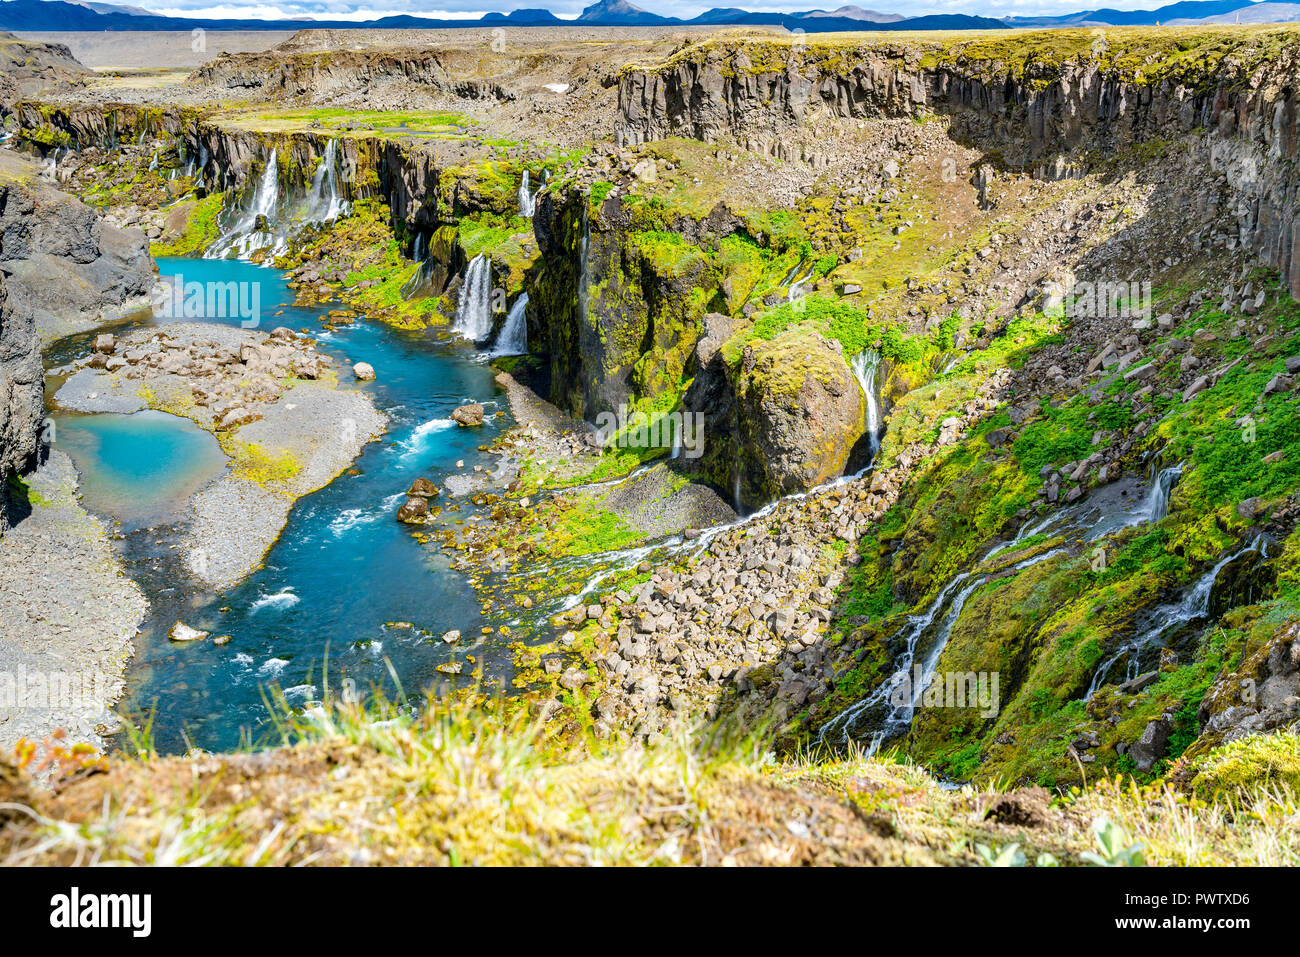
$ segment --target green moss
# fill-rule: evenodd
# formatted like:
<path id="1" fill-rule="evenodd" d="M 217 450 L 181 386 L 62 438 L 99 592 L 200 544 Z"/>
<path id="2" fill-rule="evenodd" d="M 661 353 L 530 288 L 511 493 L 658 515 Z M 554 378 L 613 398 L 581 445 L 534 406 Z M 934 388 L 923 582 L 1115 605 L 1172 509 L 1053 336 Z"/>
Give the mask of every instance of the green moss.
<path id="1" fill-rule="evenodd" d="M 1265 735 L 1252 735 L 1215 749 L 1200 763 L 1191 783 L 1194 791 L 1205 800 L 1224 799 L 1235 802 L 1248 801 L 1261 792 L 1268 790 L 1286 789 L 1293 795 L 1300 793 L 1300 738 L 1291 732 Z"/>
<path id="2" fill-rule="evenodd" d="M 267 450 L 258 442 L 243 442 L 228 436 L 222 440 L 222 447 L 231 458 L 231 471 L 235 476 L 278 491 L 284 491 L 283 486 L 300 473 L 301 465 L 291 452 L 284 451 L 277 453 Z"/>
<path id="3" fill-rule="evenodd" d="M 169 256 L 189 256 L 201 253 L 219 237 L 218 218 L 222 209 L 224 194 L 214 194 L 192 202 L 187 215 L 184 228 L 180 235 L 170 242 L 157 241 L 150 244 L 150 254 L 156 257 Z"/>

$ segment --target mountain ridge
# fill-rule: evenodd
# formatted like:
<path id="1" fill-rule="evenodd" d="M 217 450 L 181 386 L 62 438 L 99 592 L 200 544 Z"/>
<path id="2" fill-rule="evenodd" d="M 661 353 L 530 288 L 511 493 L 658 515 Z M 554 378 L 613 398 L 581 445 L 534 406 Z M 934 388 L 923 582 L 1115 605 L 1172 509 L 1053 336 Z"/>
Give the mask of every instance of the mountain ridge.
<path id="1" fill-rule="evenodd" d="M 1300 18 L 1300 6 L 1263 0 L 1182 0 L 1149 10 L 1123 11 L 1107 7 L 1056 16 L 1012 16 L 999 19 L 963 13 L 934 14 L 908 17 L 845 4 L 832 10 L 776 11 L 751 11 L 735 7 L 713 8 L 689 19 L 661 15 L 624 0 L 601 0 L 586 7 L 575 20 L 562 19 L 546 8 L 521 8 L 506 12 L 490 12 L 477 19 L 443 19 L 404 14 L 363 21 L 293 18 L 274 19 L 178 17 L 155 13 L 140 7 L 85 0 L 0 0 L 0 31 L 152 31 L 204 29 L 223 30 L 376 29 L 388 28 L 425 29 L 470 28 L 483 25 L 624 27 L 629 26 L 779 26 L 791 31 L 821 32 L 1081 27 L 1094 26 L 1187 25 L 1232 22 L 1243 17 L 1246 23 L 1268 23 Z"/>

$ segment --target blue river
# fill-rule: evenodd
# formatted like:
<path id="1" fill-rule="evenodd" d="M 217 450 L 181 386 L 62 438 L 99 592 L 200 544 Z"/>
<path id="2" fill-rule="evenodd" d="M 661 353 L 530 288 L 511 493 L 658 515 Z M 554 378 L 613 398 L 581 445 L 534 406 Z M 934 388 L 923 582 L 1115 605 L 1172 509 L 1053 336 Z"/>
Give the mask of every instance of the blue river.
<path id="1" fill-rule="evenodd" d="M 366 447 L 351 469 L 295 504 L 286 527 L 257 572 L 228 592 L 213 595 L 185 574 L 174 548 L 184 516 L 159 519 L 169 501 L 181 500 L 225 466 L 212 460 L 213 439 L 186 420 L 160 413 L 77 415 L 56 413 L 58 446 L 71 454 L 81 473 L 86 507 L 120 523 L 122 561 L 150 598 L 151 608 L 128 672 L 128 696 L 119 709 L 151 727 L 156 748 L 164 752 L 225 749 L 278 739 L 268 699 L 279 688 L 290 707 L 301 708 L 344 689 L 413 698 L 447 680 L 435 667 L 469 651 L 483 663 L 508 668 L 508 651 L 492 644 L 446 646 L 441 636 L 453 627 L 472 640 L 484 624 L 473 590 L 433 545 L 420 543 L 393 515 L 415 477 L 428 477 L 441 487 L 447 475 L 494 464 L 479 448 L 510 424 L 505 398 L 484 361 L 435 342 L 426 333 L 406 332 L 362 319 L 327 332 L 321 325 L 326 309 L 293 307 L 293 294 L 278 271 L 238 261 L 159 259 L 160 272 L 192 282 L 259 282 L 264 331 L 279 325 L 310 330 L 337 362 L 346 384 L 351 363 L 366 361 L 377 370 L 377 380 L 362 385 L 389 419 L 388 433 Z M 465 401 L 483 401 L 490 413 L 482 429 L 458 428 L 448 416 Z M 172 644 L 166 632 L 177 619 L 231 641 Z M 56 343 L 46 354 L 50 366 L 84 354 L 93 332 Z M 466 502 L 452 522 L 473 512 Z"/>

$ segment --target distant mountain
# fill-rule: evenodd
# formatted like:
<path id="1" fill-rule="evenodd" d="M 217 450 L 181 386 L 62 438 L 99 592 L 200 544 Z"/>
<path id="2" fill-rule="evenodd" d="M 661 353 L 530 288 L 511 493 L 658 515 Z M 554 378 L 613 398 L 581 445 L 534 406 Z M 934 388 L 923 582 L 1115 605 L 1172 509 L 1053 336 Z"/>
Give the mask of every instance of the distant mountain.
<path id="1" fill-rule="evenodd" d="M 598 0 L 598 2 L 584 9 L 575 22 L 593 25 L 624 26 L 633 25 L 666 25 L 683 23 L 680 19 L 665 17 L 651 13 L 624 0 Z"/>
<path id="2" fill-rule="evenodd" d="M 1138 11 L 1123 11 L 1112 9 L 1101 9 L 1086 11 L 1055 17 L 1007 17 L 1004 21 L 1009 25 L 1019 27 L 1048 27 L 1102 25 L 1144 25 L 1167 24 L 1176 19 L 1194 20 L 1249 9 L 1257 4 L 1251 0 L 1182 0 L 1152 10 Z"/>
<path id="3" fill-rule="evenodd" d="M 544 9 L 517 9 L 507 14 L 497 13 L 486 13 L 479 22 L 486 23 L 506 23 L 519 26 L 546 25 L 562 25 L 567 22 L 557 17 L 548 10 Z"/>
<path id="4" fill-rule="evenodd" d="M 126 6 L 91 0 L 0 0 L 0 31 L 90 31 L 191 30 L 199 27 L 212 30 L 297 30 L 305 28 L 351 29 L 358 28 L 447 29 L 499 24 L 520 27 L 578 24 L 586 26 L 717 26 L 728 25 L 776 26 L 809 32 L 1001 29 L 1007 27 L 1053 27 L 1195 23 L 1266 23 L 1300 19 L 1300 0 L 1294 3 L 1251 0 L 1183 0 L 1148 11 L 1123 11 L 1105 8 L 1053 17 L 1009 17 L 1004 20 L 961 14 L 904 17 L 847 4 L 832 10 L 810 10 L 791 12 L 750 12 L 740 8 L 714 8 L 690 20 L 659 15 L 625 0 L 600 0 L 585 8 L 576 20 L 562 20 L 545 8 L 519 8 L 508 13 L 491 12 L 476 20 L 442 20 L 409 15 L 390 16 L 364 22 L 301 18 L 269 20 L 173 17 L 156 14 L 137 6 Z"/>
<path id="5" fill-rule="evenodd" d="M 155 16 L 154 12 L 141 7 L 134 6 L 118 5 L 87 0 L 71 0 L 69 1 L 100 13 L 124 13 L 136 16 Z"/>
<path id="6" fill-rule="evenodd" d="M 1197 19 L 1177 19 L 1168 21 L 1168 25 L 1224 24 L 1257 24 L 1295 22 L 1300 22 L 1300 3 L 1262 2 L 1229 12 Z"/>
<path id="7" fill-rule="evenodd" d="M 860 20 L 876 23 L 888 23 L 901 21 L 906 18 L 901 15 L 870 10 L 856 6 L 846 5 L 831 11 L 825 11 L 817 10 L 794 14 L 799 17 L 808 19 L 829 18 L 840 18 Z"/>
<path id="8" fill-rule="evenodd" d="M 728 24 L 737 22 L 737 18 L 746 16 L 748 12 L 737 8 L 714 8 L 686 22 L 699 25 L 720 24 Z"/>

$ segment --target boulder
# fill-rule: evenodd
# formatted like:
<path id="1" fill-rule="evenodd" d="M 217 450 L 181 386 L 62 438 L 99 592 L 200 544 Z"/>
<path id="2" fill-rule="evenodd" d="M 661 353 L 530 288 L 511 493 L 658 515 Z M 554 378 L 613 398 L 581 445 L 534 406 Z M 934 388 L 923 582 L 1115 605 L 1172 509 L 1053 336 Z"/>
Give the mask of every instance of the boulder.
<path id="1" fill-rule="evenodd" d="M 408 497 L 432 498 L 439 495 L 439 490 L 435 484 L 430 480 L 421 476 L 415 480 L 407 492 Z"/>
<path id="2" fill-rule="evenodd" d="M 457 408 L 452 412 L 451 417 L 457 424 L 463 427 L 473 427 L 482 425 L 484 418 L 484 407 L 477 403 L 470 403 Z"/>
<path id="3" fill-rule="evenodd" d="M 399 522 L 410 524 L 422 524 L 429 518 L 429 507 L 426 499 L 412 494 L 398 510 L 396 517 Z"/>
<path id="4" fill-rule="evenodd" d="M 359 362 L 353 365 L 353 373 L 356 379 L 363 381 L 370 381 L 376 379 L 376 374 L 374 369 L 369 363 Z"/>
<path id="5" fill-rule="evenodd" d="M 772 340 L 755 340 L 747 347 L 738 368 L 727 365 L 719 351 L 702 366 L 685 398 L 686 414 L 699 416 L 708 425 L 701 456 L 684 462 L 688 469 L 719 477 L 719 484 L 733 486 L 738 462 L 741 470 L 739 496 L 746 503 L 763 503 L 781 495 L 807 490 L 843 474 L 860 443 L 866 443 L 865 397 L 838 344 L 811 327 L 794 327 Z M 718 321 L 719 334 L 712 334 L 712 324 L 706 325 L 710 349 L 729 325 Z"/>
<path id="6" fill-rule="evenodd" d="M 196 641 L 204 639 L 208 636 L 209 632 L 196 629 L 191 627 L 180 621 L 176 621 L 169 631 L 168 636 L 171 641 L 181 643 Z"/>
<path id="7" fill-rule="evenodd" d="M 1148 723 L 1142 735 L 1127 749 L 1137 769 L 1143 771 L 1150 771 L 1154 764 L 1166 755 L 1169 738 L 1172 730 L 1171 721 L 1162 717 Z"/>

